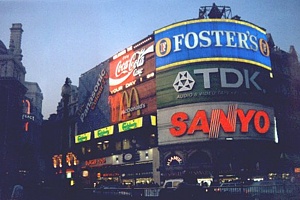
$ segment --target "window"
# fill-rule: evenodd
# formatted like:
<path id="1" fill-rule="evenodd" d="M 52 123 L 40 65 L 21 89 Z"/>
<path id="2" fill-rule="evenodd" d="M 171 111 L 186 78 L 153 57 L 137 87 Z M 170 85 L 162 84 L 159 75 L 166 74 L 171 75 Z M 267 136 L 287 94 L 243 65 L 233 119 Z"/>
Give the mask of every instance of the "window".
<path id="1" fill-rule="evenodd" d="M 131 148 L 130 141 L 129 139 L 124 139 L 123 142 L 123 150 L 126 150 Z"/>
<path id="2" fill-rule="evenodd" d="M 97 143 L 97 149 L 101 151 L 103 151 L 108 149 L 110 145 L 109 146 L 109 141 L 102 141 L 104 142 L 101 141 Z"/>
<path id="3" fill-rule="evenodd" d="M 104 144 L 102 142 L 98 142 L 97 145 L 97 149 L 101 151 L 102 150 L 103 150 L 102 144 Z"/>
<path id="4" fill-rule="evenodd" d="M 83 146 L 81 149 L 82 154 L 85 155 L 86 153 L 86 148 Z"/>
<path id="5" fill-rule="evenodd" d="M 103 144 L 103 150 L 107 150 L 109 147 L 109 141 L 104 141 Z"/>
<path id="6" fill-rule="evenodd" d="M 121 141 L 117 141 L 115 145 L 116 151 L 118 151 L 122 150 L 122 145 Z"/>

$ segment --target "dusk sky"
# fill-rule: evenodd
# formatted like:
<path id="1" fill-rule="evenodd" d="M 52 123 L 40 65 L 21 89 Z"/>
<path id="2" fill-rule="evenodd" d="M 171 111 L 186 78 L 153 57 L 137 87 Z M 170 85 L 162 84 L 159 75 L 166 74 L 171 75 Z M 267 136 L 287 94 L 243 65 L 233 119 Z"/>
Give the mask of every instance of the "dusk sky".
<path id="1" fill-rule="evenodd" d="M 75 0 L 0 0 L 0 40 L 9 48 L 10 29 L 13 23 L 22 23 L 23 27 L 22 44 L 23 63 L 27 72 L 25 80 L 31 82 L 38 82 L 44 96 L 43 105 L 43 111 L 44 119 L 48 119 L 50 113 L 56 113 L 56 107 L 61 98 L 61 89 L 66 77 L 70 77 L 73 85 L 78 85 L 80 75 L 104 61 L 118 52 L 151 34 L 156 30 L 173 23 L 198 17 L 198 11 L 201 6 L 212 6 L 213 2 L 220 6 L 231 6 L 232 16 L 240 15 L 242 20 L 246 20 L 266 29 L 268 33 L 271 33 L 275 44 L 285 51 L 289 51 L 290 45 L 294 45 L 299 57 L 300 47 L 300 0 L 217 0 L 213 1 L 205 0 L 87 0 L 83 1 Z"/>

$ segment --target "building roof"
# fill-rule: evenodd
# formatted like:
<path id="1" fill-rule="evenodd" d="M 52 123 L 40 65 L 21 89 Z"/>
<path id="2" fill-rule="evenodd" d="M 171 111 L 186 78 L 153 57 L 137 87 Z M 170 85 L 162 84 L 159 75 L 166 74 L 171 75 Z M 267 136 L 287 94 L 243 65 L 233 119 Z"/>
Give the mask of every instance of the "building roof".
<path id="1" fill-rule="evenodd" d="M 8 51 L 6 47 L 2 41 L 0 39 L 0 55 L 8 54 Z"/>

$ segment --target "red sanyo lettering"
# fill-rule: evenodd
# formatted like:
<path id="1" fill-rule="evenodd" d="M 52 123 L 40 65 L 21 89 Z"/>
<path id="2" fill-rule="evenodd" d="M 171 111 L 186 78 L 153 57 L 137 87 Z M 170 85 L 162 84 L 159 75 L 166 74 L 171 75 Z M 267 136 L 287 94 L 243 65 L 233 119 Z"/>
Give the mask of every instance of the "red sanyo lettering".
<path id="1" fill-rule="evenodd" d="M 243 133 L 247 133 L 249 130 L 249 124 L 253 118 L 253 124 L 256 131 L 260 134 L 265 134 L 269 130 L 270 126 L 270 120 L 268 115 L 265 111 L 261 110 L 256 111 L 252 109 L 248 110 L 246 113 L 241 109 L 235 109 L 231 112 L 228 112 L 227 116 L 222 109 L 217 109 L 212 111 L 211 121 L 209 122 L 205 110 L 198 110 L 195 114 L 189 126 L 186 122 L 189 118 L 188 114 L 184 112 L 178 112 L 172 115 L 171 119 L 171 123 L 174 127 L 170 128 L 169 130 L 172 135 L 176 137 L 181 136 L 185 134 L 191 135 L 195 133 L 195 131 L 202 131 L 203 133 L 212 135 L 212 137 L 216 137 L 214 132 L 219 132 L 220 127 L 227 133 L 234 133 L 236 128 L 236 116 L 240 121 L 240 131 Z"/>

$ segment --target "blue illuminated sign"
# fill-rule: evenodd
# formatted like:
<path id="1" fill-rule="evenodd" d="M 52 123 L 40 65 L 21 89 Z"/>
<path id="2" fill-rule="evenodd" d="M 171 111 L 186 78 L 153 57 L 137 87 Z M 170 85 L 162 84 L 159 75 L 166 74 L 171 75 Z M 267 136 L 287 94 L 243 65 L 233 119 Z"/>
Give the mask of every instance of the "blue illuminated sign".
<path id="1" fill-rule="evenodd" d="M 271 71 L 271 64 L 269 55 L 270 51 L 267 42 L 266 32 L 262 29 L 252 24 L 245 22 L 236 20 L 224 19 L 203 19 L 201 20 L 194 20 L 186 21 L 174 24 L 155 31 L 155 36 L 156 68 L 162 69 L 189 63 L 193 63 L 211 61 L 228 61 L 241 62 L 253 64 Z"/>

